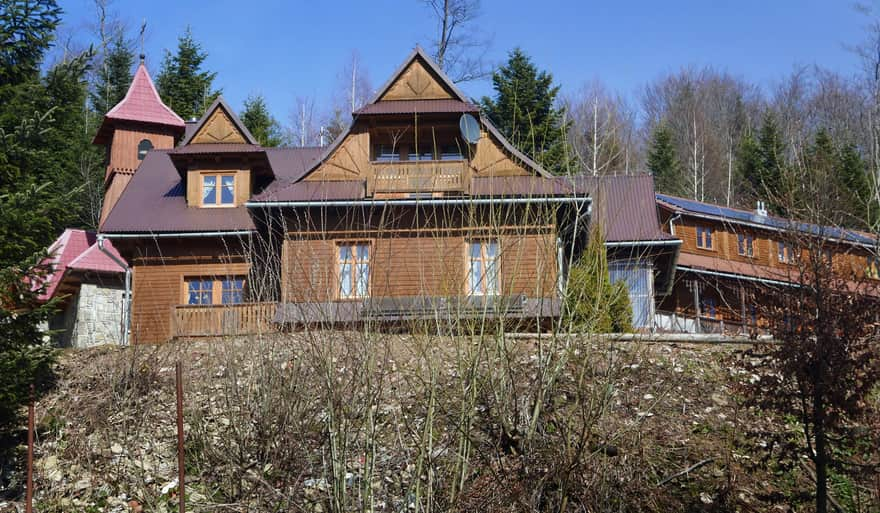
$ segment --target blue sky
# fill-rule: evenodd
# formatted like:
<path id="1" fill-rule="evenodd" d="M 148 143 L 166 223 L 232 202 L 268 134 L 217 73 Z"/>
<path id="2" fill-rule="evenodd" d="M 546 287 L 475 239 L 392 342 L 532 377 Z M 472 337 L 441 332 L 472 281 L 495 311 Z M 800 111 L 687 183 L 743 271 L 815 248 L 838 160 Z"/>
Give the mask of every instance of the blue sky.
<path id="1" fill-rule="evenodd" d="M 474 30 L 477 37 L 492 39 L 486 56 L 493 62 L 502 62 L 510 48 L 520 46 L 568 92 L 597 78 L 614 90 L 636 99 L 646 82 L 686 66 L 714 65 L 768 89 L 799 65 L 817 64 L 848 75 L 858 71 L 858 60 L 848 48 L 863 39 L 865 20 L 847 0 L 665 0 L 567 1 L 483 0 L 483 15 Z M 205 3 L 186 0 L 116 0 L 110 7 L 136 31 L 144 17 L 147 22 L 146 54 L 149 69 L 156 74 L 165 50 L 174 48 L 178 36 L 188 24 L 210 55 L 205 66 L 219 73 L 216 84 L 236 109 L 250 93 L 263 93 L 276 117 L 286 123 L 298 97 L 313 97 L 318 105 L 328 104 L 339 85 L 339 74 L 355 49 L 359 54 L 375 88 L 382 84 L 417 42 L 426 45 L 436 28 L 421 0 L 307 1 L 214 0 Z M 93 0 L 58 0 L 65 12 L 63 31 L 77 40 L 87 40 L 94 13 Z M 491 84 L 486 81 L 462 84 L 465 93 L 476 97 L 491 93 Z"/>

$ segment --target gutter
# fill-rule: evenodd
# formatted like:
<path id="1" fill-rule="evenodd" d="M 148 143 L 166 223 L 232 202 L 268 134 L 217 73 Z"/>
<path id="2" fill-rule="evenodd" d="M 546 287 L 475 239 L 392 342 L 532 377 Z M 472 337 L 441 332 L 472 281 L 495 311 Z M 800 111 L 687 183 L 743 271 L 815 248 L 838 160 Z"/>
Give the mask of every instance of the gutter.
<path id="1" fill-rule="evenodd" d="M 251 208 L 294 207 L 308 208 L 313 207 L 343 207 L 366 206 L 432 206 L 465 205 L 514 204 L 547 203 L 585 203 L 590 206 L 593 202 L 589 196 L 582 197 L 541 197 L 519 198 L 428 198 L 406 199 L 391 199 L 387 200 L 379 199 L 360 200 L 308 201 L 283 201 L 248 202 L 244 205 Z"/>
<path id="2" fill-rule="evenodd" d="M 238 231 L 220 231 L 198 232 L 163 232 L 125 233 L 101 233 L 98 238 L 116 239 L 149 238 L 185 238 L 235 236 L 242 236 L 254 234 L 254 230 L 240 230 Z"/>
<path id="3" fill-rule="evenodd" d="M 661 239 L 659 240 L 635 241 L 605 242 L 605 246 L 610 248 L 619 247 L 629 247 L 652 246 L 680 246 L 683 241 L 676 239 Z"/>
<path id="4" fill-rule="evenodd" d="M 727 278 L 750 281 L 771 285 L 776 285 L 792 287 L 798 287 L 799 284 L 782 281 L 748 276 L 716 271 L 697 269 L 684 266 L 677 266 L 677 269 L 683 271 L 720 277 Z"/>
<path id="5" fill-rule="evenodd" d="M 123 315 L 121 345 L 125 346 L 129 345 L 129 335 L 131 323 L 131 285 L 132 269 L 122 260 L 121 260 L 104 247 L 105 235 L 99 234 L 97 238 L 98 249 L 125 270 Z"/>

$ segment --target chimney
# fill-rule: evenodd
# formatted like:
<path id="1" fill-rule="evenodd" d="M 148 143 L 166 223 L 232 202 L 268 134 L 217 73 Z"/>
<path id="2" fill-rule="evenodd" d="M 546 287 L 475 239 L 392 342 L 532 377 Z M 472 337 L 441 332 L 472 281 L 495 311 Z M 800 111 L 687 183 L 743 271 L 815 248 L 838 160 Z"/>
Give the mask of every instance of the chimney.
<path id="1" fill-rule="evenodd" d="M 196 127 L 198 122 L 198 118 L 193 117 L 185 122 L 184 140 L 188 139 Z"/>
<path id="2" fill-rule="evenodd" d="M 766 208 L 765 202 L 759 200 L 757 203 L 756 213 L 760 216 L 765 217 L 768 215 Z"/>

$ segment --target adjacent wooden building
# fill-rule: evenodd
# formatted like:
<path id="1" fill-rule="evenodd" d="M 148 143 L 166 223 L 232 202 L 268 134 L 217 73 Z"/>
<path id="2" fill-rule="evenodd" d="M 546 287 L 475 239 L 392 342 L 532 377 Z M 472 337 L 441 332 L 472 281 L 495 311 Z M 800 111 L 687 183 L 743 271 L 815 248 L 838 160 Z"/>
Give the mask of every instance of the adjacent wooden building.
<path id="1" fill-rule="evenodd" d="M 799 285 L 799 264 L 810 258 L 809 251 L 801 244 L 809 238 L 821 240 L 811 245 L 829 264 L 834 273 L 852 284 L 874 282 L 880 275 L 877 239 L 869 234 L 837 227 L 821 226 L 771 215 L 761 205 L 754 211 L 726 207 L 658 193 L 657 202 L 663 229 L 682 241 L 676 264 L 676 271 L 671 293 L 659 300 L 656 328 L 671 331 L 734 333 L 756 333 L 769 325 L 762 317 L 764 302 L 773 300 L 777 293 L 767 293 Z"/>

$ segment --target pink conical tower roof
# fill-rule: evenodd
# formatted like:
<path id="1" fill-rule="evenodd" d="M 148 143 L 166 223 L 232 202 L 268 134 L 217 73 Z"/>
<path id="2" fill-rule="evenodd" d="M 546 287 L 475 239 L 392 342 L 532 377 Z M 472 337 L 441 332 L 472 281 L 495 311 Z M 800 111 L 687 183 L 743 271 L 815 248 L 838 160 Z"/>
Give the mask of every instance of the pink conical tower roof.
<path id="1" fill-rule="evenodd" d="M 105 144 L 115 122 L 123 121 L 144 123 L 172 128 L 182 133 L 185 128 L 185 122 L 173 110 L 163 103 L 142 59 L 138 67 L 125 97 L 104 116 L 104 120 L 94 139 L 94 144 Z"/>

